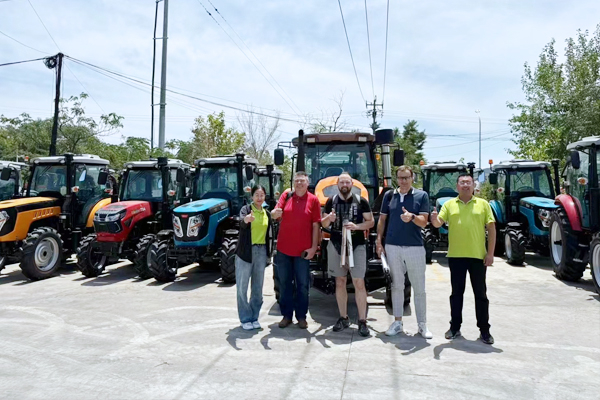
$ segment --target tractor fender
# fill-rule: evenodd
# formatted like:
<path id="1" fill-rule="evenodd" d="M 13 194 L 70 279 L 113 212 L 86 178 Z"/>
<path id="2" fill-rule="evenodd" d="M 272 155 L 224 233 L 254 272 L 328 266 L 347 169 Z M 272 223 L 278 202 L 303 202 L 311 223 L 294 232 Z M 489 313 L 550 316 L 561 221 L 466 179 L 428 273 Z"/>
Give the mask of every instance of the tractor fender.
<path id="1" fill-rule="evenodd" d="M 491 200 L 489 203 L 497 223 L 502 225 L 505 224 L 504 217 L 502 210 L 502 206 L 498 200 Z"/>
<path id="2" fill-rule="evenodd" d="M 582 232 L 582 226 L 581 222 L 582 218 L 582 209 L 579 200 L 570 195 L 566 194 L 560 194 L 555 200 L 555 204 L 562 206 L 566 213 L 572 229 L 573 231 Z"/>
<path id="3" fill-rule="evenodd" d="M 157 233 L 157 241 L 159 242 L 172 239 L 173 234 L 173 230 L 167 229 L 163 230 L 162 230 Z"/>
<path id="4" fill-rule="evenodd" d="M 104 198 L 97 202 L 90 211 L 88 215 L 86 224 L 86 228 L 93 228 L 93 223 L 95 214 L 97 211 L 111 203 L 111 198 Z"/>

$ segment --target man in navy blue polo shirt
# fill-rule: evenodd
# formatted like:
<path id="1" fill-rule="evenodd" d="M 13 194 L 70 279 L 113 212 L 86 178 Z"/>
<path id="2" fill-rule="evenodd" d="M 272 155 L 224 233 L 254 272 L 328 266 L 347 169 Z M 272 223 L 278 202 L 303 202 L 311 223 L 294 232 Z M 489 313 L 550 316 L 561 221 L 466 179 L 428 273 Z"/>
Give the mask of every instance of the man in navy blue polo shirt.
<path id="1" fill-rule="evenodd" d="M 392 280 L 392 303 L 395 320 L 385 334 L 391 336 L 403 332 L 402 318 L 404 306 L 404 276 L 406 272 L 414 289 L 415 307 L 418 325 L 418 333 L 426 339 L 431 339 L 432 335 L 426 324 L 426 304 L 425 275 L 426 261 L 421 229 L 426 226 L 429 214 L 429 199 L 427 193 L 412 187 L 414 173 L 410 166 L 402 166 L 397 169 L 398 189 L 393 191 L 388 191 L 383 198 L 380 216 L 377 228 L 377 252 L 380 257 L 385 252 L 390 269 Z"/>

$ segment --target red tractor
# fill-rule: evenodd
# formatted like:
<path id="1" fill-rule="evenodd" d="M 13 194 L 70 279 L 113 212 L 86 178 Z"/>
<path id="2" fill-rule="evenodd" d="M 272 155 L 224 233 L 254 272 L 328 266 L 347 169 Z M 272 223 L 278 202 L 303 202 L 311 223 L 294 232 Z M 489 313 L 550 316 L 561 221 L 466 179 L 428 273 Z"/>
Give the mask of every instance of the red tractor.
<path id="1" fill-rule="evenodd" d="M 171 215 L 174 208 L 188 201 L 187 194 L 187 180 L 189 173 L 189 165 L 179 160 L 172 160 L 160 156 L 157 160 L 130 162 L 126 163 L 121 182 L 121 201 L 106 206 L 97 211 L 94 217 L 95 233 L 85 236 L 77 250 L 77 264 L 82 273 L 88 277 L 95 277 L 101 274 L 110 261 L 125 258 L 130 260 L 141 279 L 146 279 L 152 276 L 149 269 L 150 257 L 150 248 L 156 239 L 156 235 L 159 231 L 171 228 L 172 220 Z"/>
<path id="2" fill-rule="evenodd" d="M 581 278 L 589 261 L 595 289 L 600 293 L 600 181 L 598 168 L 600 163 L 600 137 L 588 137 L 567 146 L 570 154 L 564 173 L 565 180 L 564 184 L 566 193 L 557 196 L 555 202 L 559 206 L 550 216 L 550 244 L 552 264 L 557 278 L 568 281 L 575 281 Z"/>

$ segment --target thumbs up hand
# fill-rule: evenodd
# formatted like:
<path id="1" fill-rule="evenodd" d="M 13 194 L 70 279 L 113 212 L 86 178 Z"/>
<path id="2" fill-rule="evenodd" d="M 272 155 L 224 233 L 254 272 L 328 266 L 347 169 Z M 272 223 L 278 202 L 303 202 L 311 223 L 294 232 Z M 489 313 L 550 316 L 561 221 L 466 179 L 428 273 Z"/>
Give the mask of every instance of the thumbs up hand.
<path id="1" fill-rule="evenodd" d="M 250 223 L 254 221 L 255 219 L 254 212 L 255 211 L 251 210 L 251 213 L 245 216 L 244 220 L 246 223 Z"/>
<path id="2" fill-rule="evenodd" d="M 401 216 L 401 218 L 403 222 L 408 223 L 412 221 L 415 217 L 415 215 L 407 211 L 405 207 L 402 208 L 403 213 Z"/>
<path id="3" fill-rule="evenodd" d="M 438 212 L 436 207 L 434 207 L 433 211 L 431 213 L 431 219 L 432 221 L 436 221 L 438 216 Z"/>
<path id="4" fill-rule="evenodd" d="M 335 210 L 332 209 L 331 213 L 327 214 L 325 217 L 329 222 L 333 223 L 336 219 L 337 216 L 336 215 Z"/>

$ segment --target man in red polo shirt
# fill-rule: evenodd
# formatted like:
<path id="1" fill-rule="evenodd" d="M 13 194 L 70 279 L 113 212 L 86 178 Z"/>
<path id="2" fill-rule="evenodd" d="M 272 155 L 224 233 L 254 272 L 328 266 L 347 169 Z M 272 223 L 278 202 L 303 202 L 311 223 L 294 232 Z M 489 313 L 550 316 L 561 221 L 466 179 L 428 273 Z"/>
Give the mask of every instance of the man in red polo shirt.
<path id="1" fill-rule="evenodd" d="M 309 179 L 307 174 L 299 170 L 294 176 L 294 192 L 284 192 L 271 214 L 273 219 L 281 219 L 277 243 L 277 253 L 274 264 L 279 278 L 280 296 L 279 300 L 280 308 L 283 318 L 279 324 L 280 329 L 291 325 L 294 312 L 300 328 L 304 329 L 308 327 L 306 316 L 308 309 L 310 279 L 309 260 L 316 254 L 319 236 L 321 213 L 320 202 L 316 196 L 308 192 Z"/>

